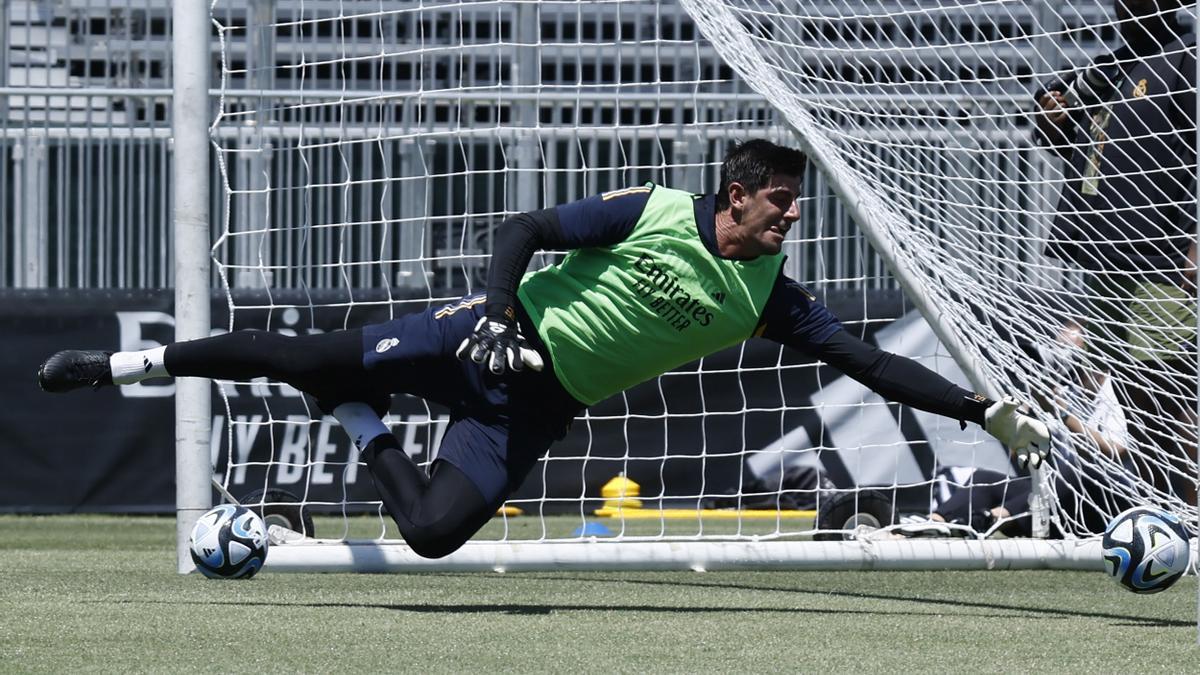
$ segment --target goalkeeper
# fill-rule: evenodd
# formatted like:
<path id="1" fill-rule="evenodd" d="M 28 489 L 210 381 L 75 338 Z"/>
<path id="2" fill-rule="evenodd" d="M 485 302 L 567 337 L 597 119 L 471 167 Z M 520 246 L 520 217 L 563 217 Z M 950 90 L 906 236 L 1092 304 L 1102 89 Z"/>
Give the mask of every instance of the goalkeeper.
<path id="1" fill-rule="evenodd" d="M 1046 424 L 1020 413 L 1013 399 L 996 402 L 960 388 L 909 359 L 879 350 L 849 333 L 805 288 L 782 274 L 782 245 L 799 214 L 797 203 L 806 160 L 800 152 L 755 139 L 732 149 L 724 160 L 718 194 L 704 197 L 653 185 L 617 190 L 555 208 L 516 215 L 497 230 L 486 293 L 464 297 L 455 303 L 357 329 L 294 337 L 261 331 L 242 331 L 135 352 L 66 351 L 54 355 L 39 369 L 39 383 L 47 392 L 134 382 L 153 377 L 184 376 L 242 380 L 266 375 L 315 396 L 319 407 L 334 414 L 359 449 L 384 504 L 409 546 L 421 556 L 440 557 L 455 551 L 483 525 L 584 408 L 678 366 L 759 335 L 826 361 L 891 400 L 960 420 L 978 423 L 1035 467 L 1050 449 Z M 452 418 L 429 476 L 407 456 L 382 421 L 392 392 L 412 394 L 449 407 Z M 522 275 L 538 249 L 571 249 L 560 264 Z"/>

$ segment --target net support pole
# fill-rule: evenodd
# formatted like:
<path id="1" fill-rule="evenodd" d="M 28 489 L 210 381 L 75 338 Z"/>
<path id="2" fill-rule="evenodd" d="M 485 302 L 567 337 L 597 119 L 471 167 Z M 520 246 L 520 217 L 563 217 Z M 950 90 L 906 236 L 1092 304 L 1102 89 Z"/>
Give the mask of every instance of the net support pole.
<path id="1" fill-rule="evenodd" d="M 180 341 L 208 336 L 211 324 L 209 288 L 210 266 L 209 182 L 209 73 L 210 69 L 208 4 L 191 0 L 173 0 L 173 88 L 172 111 L 173 149 L 173 222 L 175 265 L 175 340 Z M 211 408 L 210 385 L 206 379 L 180 378 L 176 384 L 176 518 L 177 568 L 179 573 L 187 573 L 193 568 L 187 545 L 189 533 L 196 520 L 211 506 L 210 465 Z"/>

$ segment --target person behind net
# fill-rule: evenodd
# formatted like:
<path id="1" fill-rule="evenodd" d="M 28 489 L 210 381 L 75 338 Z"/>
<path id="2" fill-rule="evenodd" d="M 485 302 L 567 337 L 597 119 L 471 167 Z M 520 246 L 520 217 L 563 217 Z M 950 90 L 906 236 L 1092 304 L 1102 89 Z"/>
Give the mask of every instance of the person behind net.
<path id="1" fill-rule="evenodd" d="M 1159 448 L 1168 463 L 1143 463 L 1138 471 L 1165 493 L 1170 491 L 1195 504 L 1195 301 L 1195 37 L 1176 20 L 1180 0 L 1114 0 L 1123 46 L 1065 77 L 1048 83 L 1036 92 L 1036 140 L 1065 161 L 1063 188 L 1046 251 L 1050 256 L 1076 264 L 1088 272 L 1090 351 L 1112 364 L 1118 392 L 1139 442 L 1146 448 Z"/>
<path id="2" fill-rule="evenodd" d="M 51 356 L 37 372 L 42 389 L 53 392 L 134 382 L 162 376 L 244 380 L 264 376 L 287 383 L 315 397 L 319 408 L 333 414 L 359 448 L 385 507 L 413 552 L 427 558 L 453 553 L 484 525 L 554 442 L 564 437 L 573 419 L 587 407 L 674 368 L 753 337 L 764 337 L 821 359 L 894 401 L 984 427 L 1023 461 L 1037 466 L 1049 450 L 1049 432 L 1044 422 L 1022 413 L 1011 396 L 996 402 L 955 385 L 912 360 L 880 350 L 852 335 L 807 289 L 783 274 L 783 243 L 800 214 L 797 202 L 807 159 L 801 152 L 758 139 L 734 147 L 723 160 L 718 193 L 706 197 L 651 184 L 612 191 L 553 208 L 518 214 L 498 228 L 485 292 L 379 324 L 316 335 L 288 336 L 257 330 L 244 330 L 137 352 L 65 351 Z M 429 476 L 406 455 L 382 421 L 393 393 L 411 394 L 448 407 L 452 416 Z M 534 252 L 542 249 L 571 250 L 561 263 L 524 275 Z"/>
<path id="3" fill-rule="evenodd" d="M 1072 530 L 1080 528 L 1093 534 L 1103 532 L 1112 516 L 1133 505 L 1132 460 L 1136 446 L 1108 371 L 1086 355 L 1086 332 L 1081 322 L 1070 317 L 1062 323 L 1053 342 L 1029 347 L 1030 359 L 1038 363 L 1062 383 L 1052 400 L 1039 401 L 1046 410 L 1056 412 L 1063 425 L 1055 429 L 1054 444 L 1057 449 L 1053 461 L 1056 470 L 1052 492 L 1058 503 L 1057 515 L 1070 521 Z M 948 467 L 939 472 L 961 486 L 939 498 L 928 519 L 918 516 L 904 517 L 899 533 L 908 536 L 948 536 L 957 532 L 936 524 L 947 523 L 967 526 L 981 533 L 995 526 L 1006 536 L 1030 536 L 1032 527 L 1028 504 L 1032 485 L 1029 476 L 1010 477 L 996 470 L 967 467 Z M 1059 519 L 1051 519 L 1051 538 L 1061 538 L 1065 532 Z"/>

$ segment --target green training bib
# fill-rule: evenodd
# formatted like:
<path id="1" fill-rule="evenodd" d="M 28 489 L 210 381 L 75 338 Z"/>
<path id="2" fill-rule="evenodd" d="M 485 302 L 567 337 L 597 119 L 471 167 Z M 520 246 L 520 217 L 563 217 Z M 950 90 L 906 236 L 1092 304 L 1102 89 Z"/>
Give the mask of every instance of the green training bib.
<path id="1" fill-rule="evenodd" d="M 589 406 L 636 384 L 751 337 L 785 258 L 781 254 L 742 261 L 713 257 L 699 236 L 693 206 L 696 195 L 653 185 L 651 195 L 638 223 L 624 241 L 610 247 L 577 249 L 569 253 L 560 264 L 525 275 L 517 293 L 547 347 L 559 380 L 571 395 Z"/>

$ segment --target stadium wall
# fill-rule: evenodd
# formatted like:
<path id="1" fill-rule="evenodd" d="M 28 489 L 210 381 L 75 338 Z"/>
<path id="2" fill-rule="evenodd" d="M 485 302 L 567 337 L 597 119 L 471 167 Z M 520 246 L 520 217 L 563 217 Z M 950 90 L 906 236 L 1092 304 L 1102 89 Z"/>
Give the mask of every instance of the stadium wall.
<path id="1" fill-rule="evenodd" d="M 542 500 L 544 510 L 578 509 L 578 497 L 598 498 L 601 485 L 622 471 L 642 485 L 642 495 L 715 495 L 736 489 L 749 475 L 768 476 L 800 463 L 818 467 L 839 487 L 862 485 L 901 486 L 930 480 L 940 463 L 1008 469 L 1007 457 L 998 445 L 974 428 L 963 431 L 954 422 L 896 407 L 862 406 L 862 386 L 793 352 L 781 364 L 775 344 L 755 339 L 745 345 L 682 367 L 657 382 L 649 382 L 593 407 L 531 475 L 514 499 Z M 0 512 L 171 512 L 174 505 L 172 384 L 168 380 L 52 398 L 38 392 L 32 366 L 57 349 L 96 345 L 136 350 L 170 340 L 174 320 L 171 292 L 150 290 L 0 291 L 0 332 L 8 337 L 0 374 L 16 391 L 0 424 Z M 215 473 L 221 477 L 233 458 L 228 488 L 238 497 L 264 487 L 280 487 L 301 496 L 316 509 L 340 510 L 343 500 L 374 500 L 374 490 L 347 439 L 332 419 L 310 411 L 300 394 L 289 387 L 267 383 L 226 387 L 228 405 L 213 389 L 213 445 Z M 959 383 L 966 380 L 921 319 L 895 291 L 832 292 L 824 299 L 842 319 L 885 348 L 913 355 L 943 354 L 925 361 Z M 265 306 L 258 310 L 239 310 L 233 328 L 269 325 L 282 332 L 310 332 L 388 318 L 386 305 L 356 306 L 348 316 L 346 309 L 318 308 L 315 314 L 271 307 L 265 295 L 246 294 L 238 304 Z M 408 453 L 421 462 L 433 458 L 449 412 L 410 396 L 395 396 L 390 421 Z M 227 300 L 223 294 L 212 299 L 213 324 L 230 326 Z M 274 294 L 274 303 L 286 304 L 297 299 Z M 741 448 L 756 451 L 742 464 Z"/>

